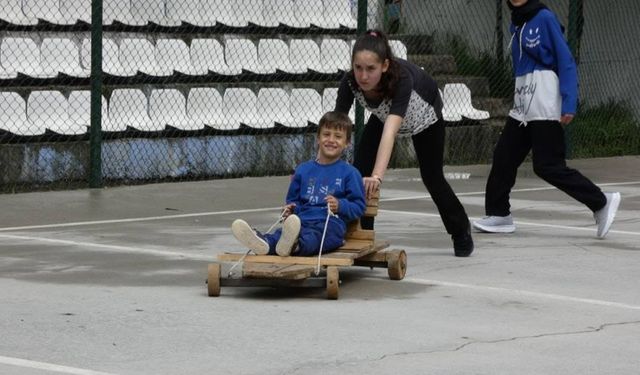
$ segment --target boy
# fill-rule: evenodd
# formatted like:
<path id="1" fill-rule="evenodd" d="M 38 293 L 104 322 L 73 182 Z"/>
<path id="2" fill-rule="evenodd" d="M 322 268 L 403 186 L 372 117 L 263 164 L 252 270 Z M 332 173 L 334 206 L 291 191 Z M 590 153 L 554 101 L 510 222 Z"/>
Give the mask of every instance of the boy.
<path id="1" fill-rule="evenodd" d="M 341 159 L 342 153 L 350 143 L 352 131 L 352 124 L 348 115 L 336 112 L 328 112 L 320 120 L 317 135 L 318 152 L 316 159 L 302 163 L 296 169 L 288 190 L 283 215 L 285 219 L 283 227 L 270 234 L 263 234 L 251 228 L 248 223 L 240 219 L 235 220 L 230 228 L 238 241 L 257 254 L 261 255 L 300 256 L 309 256 L 319 254 L 325 223 L 327 224 L 322 253 L 327 253 L 336 249 L 343 245 L 347 224 L 363 215 L 365 208 L 365 202 L 363 180 L 357 169 Z M 327 205 L 332 214 L 327 222 Z"/>

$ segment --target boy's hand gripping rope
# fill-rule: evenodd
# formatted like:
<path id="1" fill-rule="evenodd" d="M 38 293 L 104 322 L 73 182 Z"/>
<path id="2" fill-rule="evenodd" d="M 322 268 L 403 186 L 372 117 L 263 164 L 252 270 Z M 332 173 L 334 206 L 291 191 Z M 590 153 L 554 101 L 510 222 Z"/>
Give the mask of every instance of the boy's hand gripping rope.
<path id="1" fill-rule="evenodd" d="M 252 250 L 248 250 L 239 260 L 235 262 L 233 266 L 230 269 L 228 273 L 228 277 L 234 276 L 233 275 L 233 271 L 239 264 L 243 262 L 246 257 L 251 251 Z M 273 229 L 275 226 L 284 221 L 284 216 L 285 210 L 282 210 L 279 217 L 269 228 L 265 233 L 266 234 L 270 233 Z"/>

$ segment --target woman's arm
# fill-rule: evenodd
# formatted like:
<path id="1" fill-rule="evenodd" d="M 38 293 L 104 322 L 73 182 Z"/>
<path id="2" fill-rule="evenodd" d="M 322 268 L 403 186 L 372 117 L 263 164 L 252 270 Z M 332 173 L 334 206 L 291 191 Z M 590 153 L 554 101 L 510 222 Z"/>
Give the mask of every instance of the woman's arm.
<path id="1" fill-rule="evenodd" d="M 377 153 L 372 175 L 364 178 L 365 190 L 368 197 L 378 189 L 386 171 L 394 146 L 396 136 L 402 124 L 403 118 L 397 115 L 388 115 L 385 121 L 383 131 Z"/>

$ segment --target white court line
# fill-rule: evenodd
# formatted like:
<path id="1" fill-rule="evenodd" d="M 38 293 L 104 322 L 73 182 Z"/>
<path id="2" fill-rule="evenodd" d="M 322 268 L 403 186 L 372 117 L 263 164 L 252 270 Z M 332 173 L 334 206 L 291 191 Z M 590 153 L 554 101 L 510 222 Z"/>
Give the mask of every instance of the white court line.
<path id="1" fill-rule="evenodd" d="M 594 231 L 595 227 L 586 227 L 570 226 L 538 223 L 518 221 L 514 221 L 514 224 L 529 226 L 546 227 L 546 228 L 563 229 L 575 230 L 584 231 Z M 439 214 L 435 214 L 409 211 L 391 210 L 379 209 L 379 212 L 384 212 L 407 215 L 423 216 L 430 217 L 434 217 L 438 218 L 441 216 Z M 614 230 L 610 230 L 609 233 L 623 234 L 628 235 L 640 236 L 640 232 L 635 232 Z M 481 219 L 479 218 L 469 217 L 472 220 Z"/>
<path id="2" fill-rule="evenodd" d="M 85 369 L 71 367 L 42 362 L 33 361 L 24 359 L 0 356 L 0 364 L 42 370 L 67 374 L 82 375 L 113 375 L 113 374 Z"/>
<path id="3" fill-rule="evenodd" d="M 104 244 L 89 242 L 83 242 L 67 240 L 30 236 L 25 236 L 5 234 L 0 234 L 0 238 L 4 238 L 28 241 L 42 242 L 49 243 L 82 247 L 86 250 L 93 248 L 104 249 L 110 251 L 130 253 L 135 253 L 166 257 L 171 257 L 181 259 L 215 261 L 215 256 L 209 256 L 176 252 L 150 249 L 145 248 L 124 246 Z"/>
<path id="4" fill-rule="evenodd" d="M 403 281 L 426 285 L 431 285 L 488 291 L 501 293 L 516 294 L 521 296 L 557 300 L 567 302 L 574 302 L 602 306 L 620 308 L 635 310 L 640 310 L 640 306 L 608 301 L 585 298 L 574 297 L 562 295 L 538 292 L 516 289 L 467 284 L 425 279 L 415 278 L 404 278 Z"/>

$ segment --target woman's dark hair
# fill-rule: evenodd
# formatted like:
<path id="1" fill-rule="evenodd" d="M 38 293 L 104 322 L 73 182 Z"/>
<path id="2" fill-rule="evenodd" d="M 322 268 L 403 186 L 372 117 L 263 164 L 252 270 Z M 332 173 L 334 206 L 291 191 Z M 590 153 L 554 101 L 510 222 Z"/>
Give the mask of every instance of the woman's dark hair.
<path id="1" fill-rule="evenodd" d="M 383 73 L 377 89 L 382 93 L 384 98 L 389 98 L 394 95 L 396 84 L 399 78 L 400 73 L 397 62 L 394 57 L 387 35 L 380 30 L 372 29 L 367 31 L 356 39 L 353 49 L 351 58 L 353 63 L 356 53 L 366 50 L 375 53 L 379 58 L 380 63 L 389 60 L 389 66 L 386 72 Z M 354 88 L 357 86 L 352 68 L 348 75 Z"/>

